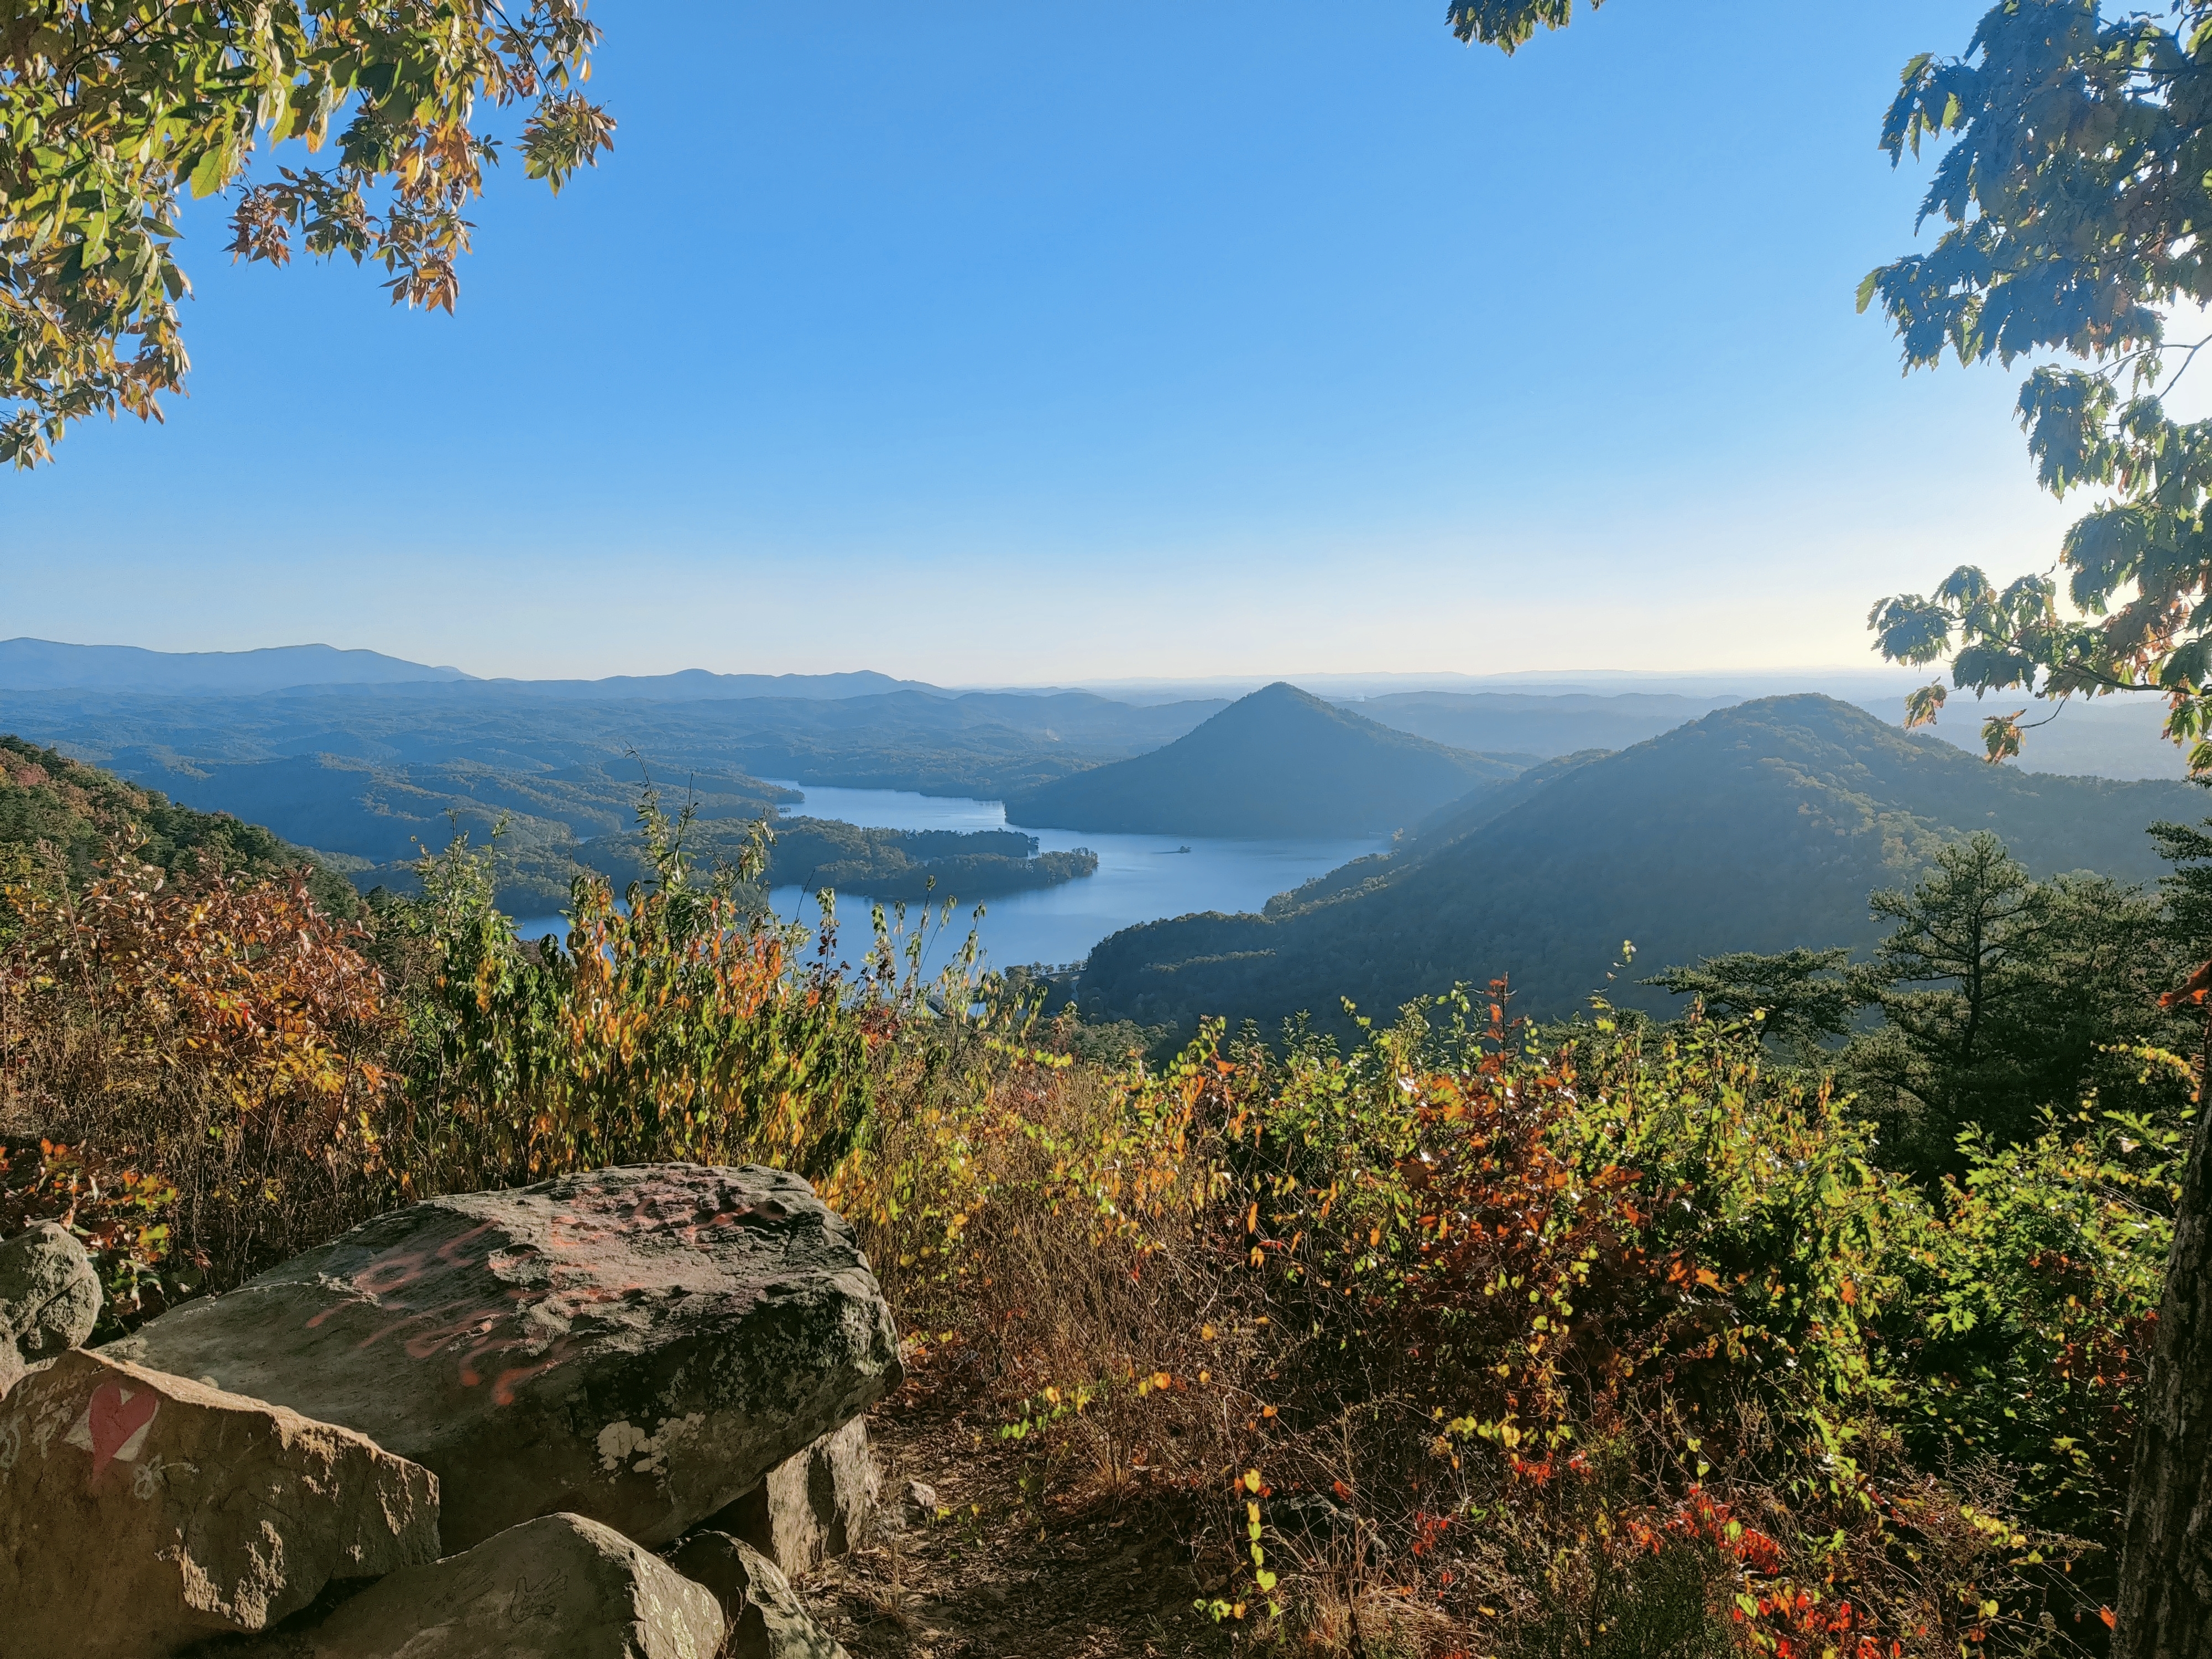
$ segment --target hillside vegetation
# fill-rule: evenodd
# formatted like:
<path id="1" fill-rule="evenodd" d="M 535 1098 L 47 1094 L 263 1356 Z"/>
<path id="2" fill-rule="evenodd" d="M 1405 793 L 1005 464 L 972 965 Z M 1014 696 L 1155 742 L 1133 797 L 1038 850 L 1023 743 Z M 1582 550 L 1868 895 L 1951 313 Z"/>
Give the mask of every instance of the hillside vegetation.
<path id="1" fill-rule="evenodd" d="M 1241 837 L 1336 836 L 1389 831 L 1410 823 L 1481 781 L 1511 776 L 1520 763 L 1454 749 L 1383 726 L 1281 682 L 1242 698 L 1176 741 L 1146 755 L 1081 773 L 1006 799 L 1010 823 L 1111 832 Z"/>
<path id="2" fill-rule="evenodd" d="M 889 787 L 988 797 L 1154 747 L 1190 729 L 1220 703 L 1136 708 L 1085 694 L 944 696 L 905 689 L 842 696 L 882 676 L 836 676 L 782 697 L 678 695 L 675 676 L 636 684 L 628 701 L 590 683 L 525 687 L 485 682 L 324 687 L 251 696 L 191 698 L 71 690 L 0 692 L 0 711 L 40 737 L 202 811 L 234 812 L 356 870 L 361 887 L 407 885 L 409 862 L 462 828 L 481 846 L 503 824 L 494 854 L 501 903 L 515 915 L 544 915 L 564 903 L 572 878 L 586 866 L 617 873 L 636 867 L 630 837 L 636 792 L 648 775 L 672 802 L 689 801 L 701 824 L 747 823 L 798 800 L 799 792 L 762 775 L 815 785 Z M 965 896 L 983 896 L 1084 874 L 1081 860 L 1056 857 L 936 871 Z M 866 890 L 880 896 L 911 896 L 913 858 L 872 855 Z M 768 677 L 741 677 L 744 688 L 779 684 Z"/>
<path id="3" fill-rule="evenodd" d="M 264 828 L 229 815 L 200 812 L 14 736 L 0 735 L 0 873 L 35 868 L 51 859 L 75 882 L 83 883 L 118 849 L 172 877 L 219 869 L 253 880 L 301 872 L 318 902 L 336 915 L 351 915 L 358 908 L 352 886 L 307 851 L 289 844 Z"/>
<path id="4" fill-rule="evenodd" d="M 247 762 L 142 761 L 136 775 L 160 778 L 184 799 L 274 823 L 289 837 L 347 863 L 359 887 L 406 885 L 414 860 L 459 831 L 493 848 L 501 903 L 521 914 L 542 914 L 560 905 L 579 869 L 598 866 L 592 848 L 629 834 L 646 765 L 634 755 L 554 768 L 431 760 L 391 763 L 318 753 Z M 701 820 L 749 823 L 773 813 L 799 793 L 740 775 L 692 773 L 682 791 Z"/>
<path id="5" fill-rule="evenodd" d="M 1103 1015 L 1192 1028 L 1201 1015 L 1259 1019 L 1266 1028 L 1302 1011 L 1335 1026 L 1343 997 L 1380 1014 L 1419 995 L 1510 973 L 1525 1010 L 1540 1016 L 1567 1013 L 1606 980 L 1626 939 L 1646 962 L 1665 965 L 1723 951 L 1869 945 L 1879 933 L 1867 908 L 1870 891 L 1916 880 L 1945 844 L 1987 829 L 2039 875 L 2087 868 L 2124 879 L 2148 880 L 2162 870 L 2146 830 L 2153 822 L 2199 817 L 2205 796 L 2193 786 L 2032 775 L 1994 768 L 1938 739 L 1910 736 L 1850 704 L 1809 695 L 1741 703 L 1611 757 L 1568 757 L 1465 797 L 1390 858 L 1342 872 L 1256 915 L 1194 915 L 1127 929 L 1095 947 L 1080 983 L 1084 1006 Z M 1660 1006 L 1652 992 L 1622 992 L 1629 1000 Z"/>

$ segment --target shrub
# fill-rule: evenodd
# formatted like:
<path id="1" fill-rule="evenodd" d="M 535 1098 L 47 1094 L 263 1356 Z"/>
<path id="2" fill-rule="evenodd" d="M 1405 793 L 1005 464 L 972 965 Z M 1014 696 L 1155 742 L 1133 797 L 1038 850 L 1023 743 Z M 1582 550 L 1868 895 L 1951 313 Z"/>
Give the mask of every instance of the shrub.
<path id="1" fill-rule="evenodd" d="M 1868 1133 L 1814 1083 L 1770 1069 L 1752 1034 L 1705 1025 L 1642 1034 L 1601 1021 L 1566 1052 L 1539 1053 L 1504 1019 L 1503 1000 L 1474 1028 L 1463 1003 L 1419 1008 L 1349 1053 L 1307 1039 L 1275 1051 L 1211 1027 L 1170 1066 L 1103 1079 L 1063 1062 L 1048 1027 L 983 1046 L 994 1060 L 910 1116 L 898 1089 L 877 1095 L 871 1145 L 908 1170 L 902 1199 L 863 1218 L 910 1326 L 927 1333 L 917 1364 L 947 1392 L 1006 1400 L 1004 1432 L 1030 1453 L 1038 1482 L 1101 1491 L 1146 1484 L 1196 1505 L 1206 1607 L 1229 1622 L 1398 1633 L 1417 1649 L 1705 1653 L 1741 1644 L 1784 1654 L 2039 1650 L 2086 1610 L 2063 1570 L 2082 1550 L 2027 1515 L 2001 1468 L 1912 1461 L 1936 1286 L 1931 1260 L 1965 1275 L 2002 1271 L 1979 1220 L 1947 1213 L 1869 1159 Z"/>
<path id="2" fill-rule="evenodd" d="M 279 882 L 241 883 L 222 872 L 177 880 L 123 854 L 84 889 L 26 876 L 0 890 L 8 947 L 0 962 L 0 1121 L 15 1136 L 3 1156 L 12 1225 L 46 1212 L 72 1218 L 100 1249 L 118 1316 L 129 1316 L 207 1284 L 222 1287 L 352 1223 L 372 1192 L 395 1079 L 383 1060 L 398 1020 L 379 973 L 360 951 L 362 935 L 318 909 L 299 871 Z"/>
<path id="3" fill-rule="evenodd" d="M 406 1106 L 395 1168 L 404 1191 L 416 1194 L 528 1182 L 568 1170 L 643 1161 L 741 1162 L 754 1155 L 817 1174 L 866 1109 L 868 1023 L 854 1010 L 833 956 L 804 963 L 788 931 L 754 926 L 731 896 L 732 883 L 695 886 L 678 833 L 647 799 L 647 823 L 663 873 L 631 887 L 619 905 L 605 878 L 587 872 L 574 881 L 568 937 L 525 947 L 494 906 L 491 860 L 461 840 L 420 865 L 421 896 L 389 908 L 387 956 L 407 987 L 410 1023 Z"/>

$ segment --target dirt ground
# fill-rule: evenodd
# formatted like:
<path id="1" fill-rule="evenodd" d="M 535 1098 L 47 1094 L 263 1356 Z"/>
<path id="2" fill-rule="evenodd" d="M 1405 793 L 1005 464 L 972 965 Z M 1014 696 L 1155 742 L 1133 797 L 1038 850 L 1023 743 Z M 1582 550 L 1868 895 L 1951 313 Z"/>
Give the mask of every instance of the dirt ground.
<path id="1" fill-rule="evenodd" d="M 881 1404 L 869 1419 L 888 1504 L 915 1480 L 934 1489 L 939 1513 L 836 1561 L 798 1585 L 817 1620 L 858 1659 L 1130 1659 L 1230 1653 L 1226 1637 L 1192 1606 L 1200 1593 L 1173 1497 L 1139 1487 L 1071 1497 L 1084 1483 L 1046 1480 L 1040 1463 L 1021 1443 L 1000 1438 L 997 1421 L 925 1404 L 910 1387 Z"/>

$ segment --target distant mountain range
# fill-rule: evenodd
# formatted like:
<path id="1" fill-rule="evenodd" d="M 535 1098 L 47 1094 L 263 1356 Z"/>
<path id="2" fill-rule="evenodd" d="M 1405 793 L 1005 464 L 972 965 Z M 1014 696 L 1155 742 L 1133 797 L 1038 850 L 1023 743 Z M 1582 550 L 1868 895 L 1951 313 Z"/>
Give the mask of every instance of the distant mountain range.
<path id="1" fill-rule="evenodd" d="M 616 676 L 591 680 L 541 680 L 500 679 L 488 684 L 519 695 L 550 700 L 598 702 L 641 701 L 672 702 L 765 698 L 833 701 L 908 691 L 941 696 L 953 695 L 922 682 L 900 679 L 871 671 L 817 674 L 728 674 L 694 669 L 653 676 Z"/>
<path id="2" fill-rule="evenodd" d="M 169 653 L 130 647 L 73 645 L 20 637 L 0 641 L 0 689 L 20 690 L 85 690 L 194 695 L 251 695 L 308 684 L 356 685 L 462 681 L 471 678 L 455 668 L 427 666 L 365 650 L 343 650 L 319 644 L 230 652 Z"/>
<path id="3" fill-rule="evenodd" d="M 952 696 L 905 691 L 846 698 L 571 702 L 541 699 L 488 682 L 302 689 L 250 697 L 192 697 L 76 691 L 0 692 L 0 726 L 108 766 L 149 786 L 193 796 L 196 787 L 173 775 L 200 775 L 216 767 L 326 757 L 331 763 L 392 773 L 426 766 L 510 774 L 523 781 L 609 767 L 635 785 L 647 771 L 680 797 L 690 776 L 744 774 L 832 787 L 876 787 L 990 799 L 1160 746 L 1188 731 L 1223 705 L 1130 707 L 1078 692 L 1034 698 L 981 693 Z"/>
<path id="4" fill-rule="evenodd" d="M 1238 837 L 1322 837 L 1389 832 L 1408 824 L 1476 784 L 1514 776 L 1527 762 L 1468 752 L 1388 727 L 1279 682 L 1240 699 L 1174 742 L 1139 757 L 1081 771 L 1006 798 L 1007 820 L 1019 824 L 1109 832 Z"/>
<path id="5" fill-rule="evenodd" d="M 1080 984 L 1085 1006 L 1103 1015 L 1188 1024 L 1206 1013 L 1274 1023 L 1302 1011 L 1335 1025 L 1343 996 L 1380 1015 L 1415 996 L 1509 974 L 1529 1013 L 1562 1015 L 1602 985 L 1625 939 L 1638 946 L 1637 967 L 1609 987 L 1616 999 L 1658 1006 L 1666 999 L 1635 988 L 1634 976 L 1723 951 L 1867 945 L 1875 935 L 1866 902 L 1871 889 L 1911 883 L 1941 846 L 1981 828 L 1993 830 L 2037 873 L 2085 869 L 2145 881 L 2162 870 L 2143 831 L 2153 821 L 2202 819 L 2209 805 L 2203 791 L 2181 783 L 2049 776 L 1990 766 L 1936 738 L 1905 733 L 1856 707 L 1819 696 L 1761 699 L 1721 710 L 1616 754 L 1564 757 L 1480 788 L 1425 823 L 1395 854 L 1361 861 L 1270 905 L 1268 915 L 1185 916 L 1122 931 L 1094 948 Z"/>
<path id="6" fill-rule="evenodd" d="M 58 748 L 202 811 L 235 812 L 372 880 L 460 824 L 480 839 L 504 821 L 499 861 L 507 902 L 542 913 L 556 904 L 586 844 L 628 833 L 637 788 L 649 774 L 668 798 L 736 821 L 793 799 L 786 784 L 885 789 L 1009 801 L 1017 821 L 1093 831 L 1143 828 L 1185 836 L 1329 836 L 1409 829 L 1474 786 L 1538 757 L 1632 746 L 1728 701 L 1724 681 L 1662 690 L 1559 684 L 1334 677 L 1297 691 L 1279 685 L 1220 727 L 1224 699 L 1127 702 L 1082 690 L 953 692 L 874 672 L 819 675 L 686 673 L 550 682 L 485 679 L 386 655 L 315 645 L 234 653 L 172 653 L 20 639 L 0 642 L 0 730 Z M 2180 757 L 2157 737 L 2154 705 L 2079 705 L 2032 735 L 2026 764 L 2043 770 L 2147 778 L 2177 774 Z M 1965 699 L 1946 712 L 1940 734 L 1974 748 L 1979 709 Z M 1893 723 L 1903 711 L 1894 697 L 1875 711 Z M 1851 695 L 1873 695 L 1890 683 L 1869 678 Z"/>
<path id="7" fill-rule="evenodd" d="M 816 674 L 719 673 L 701 670 L 594 679 L 488 679 L 371 652 L 310 644 L 242 652 L 176 653 L 21 638 L 0 642 L 0 720 L 11 694 L 67 693 L 84 697 L 318 698 L 326 704 L 362 706 L 395 699 L 434 704 L 433 721 L 478 719 L 489 709 L 568 706 L 623 724 L 658 720 L 640 710 L 753 704 L 730 723 L 764 735 L 759 763 L 805 781 L 957 793 L 1001 793 L 1041 784 L 1048 776 L 1172 740 L 1259 684 L 1249 679 L 1103 682 L 1079 687 L 955 690 L 871 671 Z M 1769 671 L 1692 676 L 1591 671 L 1555 675 L 1323 674 L 1299 677 L 1299 688 L 1380 723 L 1455 748 L 1545 757 L 1593 747 L 1621 748 L 1734 702 L 1783 690 L 1832 694 L 1898 724 L 1911 675 L 1895 671 L 1826 670 L 1790 677 Z M 2035 732 L 2019 764 L 2025 770 L 2131 778 L 2180 778 L 2186 772 L 2178 749 L 2160 738 L 2158 702 L 2118 698 L 2077 704 Z M 874 700 L 904 696 L 959 708 L 896 716 L 901 738 L 872 750 L 849 736 L 873 718 Z M 1942 714 L 1936 733 L 1977 753 L 1985 707 L 1963 697 Z M 914 747 L 914 741 L 948 726 L 970 734 L 998 723 L 1024 735 Z M 1011 755 L 1036 747 L 1043 760 L 1058 746 L 1061 763 L 1026 776 Z M 1095 733 L 1105 750 L 1085 752 Z M 979 748 L 978 766 L 959 751 Z"/>
<path id="8" fill-rule="evenodd" d="M 1869 889 L 1911 881 L 1941 843 L 1987 826 L 2039 872 L 2084 867 L 2139 880 L 2159 873 L 2143 827 L 2204 817 L 2207 796 L 2176 781 L 2122 782 L 1990 767 L 1936 736 L 1906 733 L 1859 708 L 1819 696 L 1762 699 L 1698 714 L 1690 694 L 1398 691 L 1344 708 L 1279 683 L 1237 701 L 1135 706 L 1083 692 L 955 694 L 912 687 L 846 696 L 546 696 L 520 684 L 457 678 L 329 683 L 220 696 L 184 690 L 0 689 L 0 727 L 166 794 L 178 845 L 220 834 L 207 812 L 270 827 L 270 860 L 308 857 L 362 884 L 394 879 L 418 845 L 441 845 L 457 823 L 482 841 L 499 822 L 502 902 L 525 915 L 556 908 L 579 864 L 618 862 L 647 775 L 670 806 L 696 803 L 702 844 L 736 844 L 748 819 L 799 804 L 797 785 L 890 788 L 1007 801 L 1012 823 L 1089 831 L 1296 838 L 1402 831 L 1392 851 L 1337 870 L 1251 915 L 1182 917 L 1121 932 L 1093 950 L 1082 990 L 1095 1010 L 1154 1023 L 1216 1012 L 1272 1021 L 1303 1008 L 1332 1019 L 1343 994 L 1380 1012 L 1419 993 L 1510 972 L 1534 1012 L 1562 1012 L 1601 982 L 1624 937 L 1639 946 L 1638 974 L 1720 950 L 1867 943 Z M 981 896 L 1084 874 L 980 842 L 957 850 L 820 827 L 789 847 L 779 879 L 860 868 L 888 892 L 939 877 Z M 20 640 L 0 648 L 19 673 L 259 674 L 446 672 L 371 654 L 314 648 L 173 659 L 146 653 L 55 658 Z M 2079 707 L 2032 738 L 2128 766 L 2154 708 Z M 79 862 L 94 845 L 74 819 L 64 840 Z M 1972 736 L 1970 705 L 1946 716 L 1954 738 Z"/>
<path id="9" fill-rule="evenodd" d="M 313 688 L 471 683 L 532 697 L 557 701 L 677 702 L 766 697 L 840 699 L 902 690 L 936 691 L 936 688 L 869 671 L 814 675 L 720 674 L 696 669 L 653 676 L 618 676 L 594 680 L 481 680 L 454 667 L 422 665 L 369 651 L 312 644 L 234 652 L 163 653 L 131 647 L 77 645 L 20 637 L 0 641 L 0 690 L 128 692 L 230 696 Z"/>

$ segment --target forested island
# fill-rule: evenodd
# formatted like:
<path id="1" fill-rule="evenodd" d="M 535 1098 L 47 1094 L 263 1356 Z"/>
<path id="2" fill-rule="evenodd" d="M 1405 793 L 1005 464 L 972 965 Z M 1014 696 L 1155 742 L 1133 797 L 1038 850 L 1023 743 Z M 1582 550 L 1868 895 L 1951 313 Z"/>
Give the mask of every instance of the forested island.
<path id="1" fill-rule="evenodd" d="M 1098 855 L 1087 849 L 1040 853 L 1037 837 L 1013 830 L 950 831 L 866 828 L 834 820 L 800 817 L 771 823 L 763 885 L 824 889 L 885 900 L 951 899 L 977 901 L 1083 878 L 1096 873 Z M 579 849 L 579 861 L 623 884 L 650 875 L 649 854 L 641 836 L 633 834 L 589 841 Z M 736 866 L 753 838 L 750 823 L 695 823 L 687 832 L 686 851 L 704 863 Z"/>

